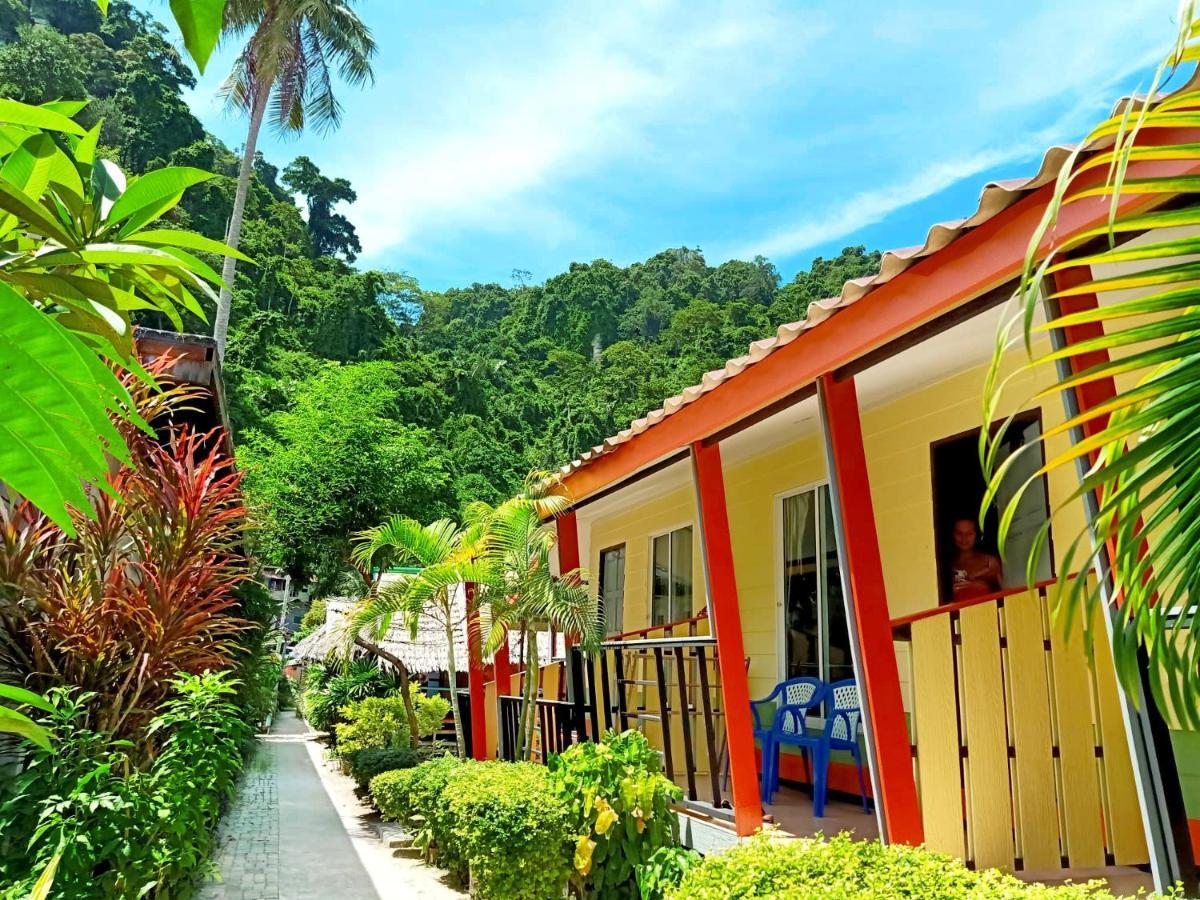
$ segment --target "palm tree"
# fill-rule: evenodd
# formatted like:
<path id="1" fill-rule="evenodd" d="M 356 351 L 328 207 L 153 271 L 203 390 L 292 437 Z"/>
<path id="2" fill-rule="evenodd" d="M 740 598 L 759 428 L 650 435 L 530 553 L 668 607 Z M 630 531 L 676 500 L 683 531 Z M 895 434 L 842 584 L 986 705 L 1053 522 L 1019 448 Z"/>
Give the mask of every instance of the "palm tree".
<path id="1" fill-rule="evenodd" d="M 477 594 L 481 623 L 488 629 L 484 652 L 493 654 L 513 630 L 521 635 L 526 654 L 517 754 L 519 759 L 529 759 L 536 716 L 536 695 L 540 665 L 536 636 L 538 625 L 549 625 L 565 633 L 579 635 L 584 651 L 597 648 L 601 634 L 598 604 L 588 593 L 583 570 L 577 569 L 554 576 L 549 562 L 557 541 L 556 532 L 545 521 L 566 509 L 567 499 L 551 491 L 555 483 L 540 473 L 532 473 L 522 493 L 494 509 L 480 502 L 469 507 L 466 515 L 475 536 L 473 545 L 490 577 L 478 583 Z"/>
<path id="2" fill-rule="evenodd" d="M 1032 239 L 1010 322 L 1002 330 L 985 392 L 984 421 L 993 421 L 1009 380 L 1000 375 L 1001 357 L 1018 342 L 1027 348 L 1027 369 L 1047 371 L 1045 393 L 1074 390 L 1116 378 L 1122 386 L 1109 401 L 1075 413 L 1062 427 L 1046 431 L 1043 441 L 1068 431 L 1076 436 L 1069 451 L 1052 456 L 1029 483 L 1056 468 L 1075 464 L 1085 475 L 1072 503 L 1091 502 L 1089 527 L 1070 540 L 1056 593 L 1058 620 L 1091 622 L 1090 610 L 1103 610 L 1110 624 L 1117 671 L 1133 697 L 1140 696 L 1140 656 L 1154 664 L 1163 677 L 1148 679 L 1158 700 L 1193 722 L 1200 718 L 1194 699 L 1200 689 L 1200 632 L 1180 610 L 1200 596 L 1200 440 L 1200 265 L 1194 261 L 1200 250 L 1196 129 L 1200 127 L 1200 91 L 1191 80 L 1164 100 L 1154 94 L 1179 67 L 1200 57 L 1200 23 L 1193 0 L 1182 7 L 1180 36 L 1155 76 L 1146 100 L 1131 103 L 1094 129 L 1061 172 L 1051 205 Z M 1109 224 L 1067 239 L 1055 235 L 1055 225 L 1073 204 L 1099 202 L 1109 204 Z M 1015 458 L 1000 462 L 1000 429 L 981 438 L 981 458 L 990 483 L 989 503 Z M 1053 338 L 1069 327 L 1091 329 L 1097 336 L 1046 351 L 1033 341 L 1048 331 Z M 1091 308 L 1069 310 L 1071 297 L 1131 289 Z M 1079 266 L 1091 267 L 1087 281 L 1069 286 L 1065 278 L 1046 288 L 1054 274 Z M 1002 512 L 1000 534 L 1002 544 L 1021 496 L 1020 492 Z M 1030 578 L 1048 544 L 1048 522 L 1029 564 Z M 1107 577 L 1091 579 L 1071 575 L 1091 568 Z M 1038 327 L 1034 317 L 1044 302 L 1048 322 Z M 1117 241 L 1141 235 L 1135 246 Z"/>
<path id="3" fill-rule="evenodd" d="M 340 106 L 333 92 L 332 71 L 351 85 L 360 86 L 374 79 L 370 61 L 376 49 L 371 32 L 350 7 L 352 0 L 227 0 L 224 17 L 225 36 L 250 35 L 222 89 L 229 106 L 248 112 L 249 124 L 226 241 L 235 251 L 239 245 L 246 201 L 259 132 L 269 110 L 272 124 L 279 132 L 301 132 L 309 121 L 321 132 L 335 128 L 340 122 Z M 214 327 L 214 335 L 220 355 L 224 354 L 237 259 L 227 254 L 224 259 L 221 288 Z"/>
<path id="4" fill-rule="evenodd" d="M 359 534 L 354 554 L 355 563 L 365 567 L 398 563 L 420 566 L 420 572 L 371 592 L 351 614 L 348 635 L 355 636 L 365 629 L 382 636 L 397 615 L 401 616 L 414 638 L 421 618 L 428 615 L 443 628 L 447 644 L 447 673 L 450 686 L 457 749 L 461 758 L 467 755 L 457 689 L 457 663 L 455 651 L 455 633 L 466 627 L 467 618 L 473 611 L 457 604 L 454 598 L 463 583 L 490 583 L 491 575 L 485 565 L 477 561 L 472 539 L 478 532 L 472 529 L 460 530 L 456 523 L 443 519 L 425 526 L 411 518 L 396 516 L 387 522 Z"/>

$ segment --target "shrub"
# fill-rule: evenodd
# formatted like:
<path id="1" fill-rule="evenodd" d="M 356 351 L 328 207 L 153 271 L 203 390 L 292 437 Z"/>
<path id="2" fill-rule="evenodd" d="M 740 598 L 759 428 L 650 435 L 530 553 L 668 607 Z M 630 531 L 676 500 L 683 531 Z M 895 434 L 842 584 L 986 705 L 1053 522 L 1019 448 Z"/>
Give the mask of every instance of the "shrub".
<path id="1" fill-rule="evenodd" d="M 212 846 L 215 825 L 223 805 L 232 794 L 243 760 L 240 747 L 248 727 L 229 699 L 237 689 L 227 672 L 175 678 L 171 683 L 176 693 L 161 708 L 146 732 L 159 751 L 148 771 L 134 768 L 129 741 L 117 741 L 80 725 L 95 695 L 58 689 L 50 693 L 55 710 L 46 723 L 53 735 L 53 752 L 35 751 L 0 806 L 0 883 L 19 884 L 31 873 L 39 873 L 62 847 L 52 896 L 83 898 L 162 897 L 183 895 Z M 13 896 L 26 896 L 29 886 L 24 883 Z"/>
<path id="2" fill-rule="evenodd" d="M 386 697 L 372 697 L 349 704 L 341 709 L 339 715 L 344 721 L 335 725 L 339 756 L 365 749 L 390 749 L 410 746 L 410 731 L 402 697 L 394 695 Z M 424 737 L 434 734 L 449 710 L 449 702 L 440 696 L 427 696 L 414 690 L 412 696 L 420 735 Z"/>
<path id="3" fill-rule="evenodd" d="M 372 697 L 345 705 L 340 711 L 340 716 L 345 721 L 335 724 L 338 752 L 343 757 L 361 750 L 406 748 L 410 746 L 410 734 L 403 700 L 399 697 Z"/>
<path id="4" fill-rule="evenodd" d="M 480 762 L 464 765 L 450 772 L 442 797 L 456 848 L 468 861 L 473 889 L 480 900 L 541 900 L 562 896 L 570 872 L 567 806 L 555 792 L 548 772 L 540 765 L 528 763 Z"/>
<path id="5" fill-rule="evenodd" d="M 637 868 L 637 884 L 642 900 L 662 900 L 668 892 L 678 887 L 688 872 L 701 862 L 701 856 L 695 851 L 679 846 L 662 847 L 653 853 L 648 861 Z"/>
<path id="6" fill-rule="evenodd" d="M 406 748 L 401 749 L 366 749 L 357 751 L 347 756 L 346 760 L 350 775 L 360 788 L 365 788 L 374 777 L 385 772 L 413 768 L 418 764 L 419 758 L 413 750 Z"/>
<path id="7" fill-rule="evenodd" d="M 370 790 L 374 801 L 385 819 L 404 821 L 419 820 L 418 842 L 428 848 L 439 864 L 460 875 L 465 875 L 465 862 L 455 843 L 451 818 L 442 801 L 442 794 L 452 772 L 467 764 L 453 756 L 448 754 L 438 759 L 425 762 L 412 769 L 383 773 L 370 781 Z"/>
<path id="8" fill-rule="evenodd" d="M 925 900 L 957 900 L 961 898 L 1013 900 L 1111 900 L 1112 895 L 1095 884 L 1052 887 L 1026 883 L 992 868 L 973 872 L 951 857 L 903 845 L 884 845 L 877 841 L 855 841 L 845 833 L 831 839 L 774 840 L 765 833 L 725 852 L 709 857 L 691 870 L 667 897 L 692 900 L 719 900 L 766 897 L 794 900 L 813 898 L 874 900 L 880 898 L 921 898 Z"/>
<path id="9" fill-rule="evenodd" d="M 678 822 L 671 805 L 682 796 L 682 791 L 661 773 L 661 757 L 640 732 L 628 731 L 618 734 L 609 731 L 601 744 L 586 742 L 573 746 L 549 762 L 554 788 L 569 810 L 569 830 L 575 846 L 573 879 L 583 893 L 616 898 L 638 898 L 637 868 L 649 862 L 657 850 L 678 845 Z"/>

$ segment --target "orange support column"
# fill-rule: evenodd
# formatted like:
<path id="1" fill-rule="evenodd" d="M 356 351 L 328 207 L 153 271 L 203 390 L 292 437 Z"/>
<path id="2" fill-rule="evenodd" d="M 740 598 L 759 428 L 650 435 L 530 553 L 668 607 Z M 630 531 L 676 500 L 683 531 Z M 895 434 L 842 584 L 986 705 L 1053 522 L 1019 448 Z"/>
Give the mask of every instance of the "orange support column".
<path id="1" fill-rule="evenodd" d="M 736 832 L 740 835 L 750 835 L 762 826 L 762 815 L 745 659 L 744 645 L 719 445 L 696 442 L 691 447 L 705 571 L 708 588 L 710 615 L 721 666 L 722 699 L 725 716 Z"/>
<path id="2" fill-rule="evenodd" d="M 853 379 L 838 380 L 827 373 L 818 382 L 831 486 L 837 514 L 837 538 L 848 618 L 855 640 L 855 657 L 873 780 L 881 821 L 881 833 L 888 842 L 917 845 L 923 841 L 923 830 L 915 782 L 910 740 L 904 709 L 869 483 L 857 397 Z"/>
<path id="3" fill-rule="evenodd" d="M 475 585 L 467 582 L 464 586 L 466 596 L 467 620 L 468 684 L 471 732 L 472 737 L 471 756 L 477 760 L 487 759 L 486 692 L 486 672 L 482 657 L 482 644 L 479 615 L 478 610 L 475 606 Z"/>
<path id="4" fill-rule="evenodd" d="M 570 509 L 555 518 L 555 524 L 558 541 L 556 545 L 560 576 L 580 568 L 581 564 L 577 520 L 575 510 Z M 568 647 L 578 642 L 578 635 L 572 634 L 565 634 L 565 642 Z"/>

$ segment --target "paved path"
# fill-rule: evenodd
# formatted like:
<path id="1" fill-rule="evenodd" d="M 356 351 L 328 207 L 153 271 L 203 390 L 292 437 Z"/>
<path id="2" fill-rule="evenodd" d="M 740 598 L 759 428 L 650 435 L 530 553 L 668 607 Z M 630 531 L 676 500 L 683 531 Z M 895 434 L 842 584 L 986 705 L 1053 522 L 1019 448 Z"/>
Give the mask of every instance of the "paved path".
<path id="1" fill-rule="evenodd" d="M 342 900 L 380 900 L 380 896 L 323 784 L 308 747 L 307 726 L 291 712 L 282 712 L 270 735 L 263 739 L 239 785 L 237 798 L 220 826 L 219 847 L 215 860 L 221 881 L 205 883 L 198 892 L 198 900 L 311 900 L 336 897 Z"/>

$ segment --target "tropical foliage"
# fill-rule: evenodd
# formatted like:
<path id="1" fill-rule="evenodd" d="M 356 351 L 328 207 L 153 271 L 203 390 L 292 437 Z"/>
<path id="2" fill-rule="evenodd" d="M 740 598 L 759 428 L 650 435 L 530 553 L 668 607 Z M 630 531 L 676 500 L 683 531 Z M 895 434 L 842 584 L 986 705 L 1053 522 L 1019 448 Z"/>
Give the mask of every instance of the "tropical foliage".
<path id="1" fill-rule="evenodd" d="M 351 616 L 347 633 L 351 641 L 365 627 L 382 638 L 397 615 L 401 616 L 414 640 L 422 618 L 432 618 L 442 630 L 446 640 L 448 684 L 458 685 L 458 662 L 455 651 L 456 635 L 464 632 L 475 605 L 473 599 L 465 596 L 462 604 L 456 602 L 467 582 L 478 583 L 489 579 L 488 571 L 476 562 L 478 536 L 470 529 L 460 530 L 454 521 L 441 520 L 425 526 L 413 519 L 396 517 L 381 525 L 363 532 L 354 553 L 354 561 L 365 570 L 398 564 L 418 567 L 420 571 L 371 591 Z M 460 757 L 467 756 L 458 691 L 452 691 L 456 745 Z"/>
<path id="2" fill-rule="evenodd" d="M 235 640 L 244 623 L 234 615 L 236 586 L 249 575 L 241 539 L 245 523 L 239 480 L 216 434 L 199 434 L 182 427 L 168 427 L 169 417 L 195 398 L 195 391 L 181 386 L 158 392 L 130 376 L 126 380 L 139 415 L 164 427 L 162 444 L 125 424 L 132 464 L 105 479 L 110 489 L 95 499 L 93 519 L 74 512 L 73 536 L 27 504 L 0 503 L 0 577 L 7 602 L 0 609 L 0 664 L 24 675 L 31 687 L 72 684 L 94 697 L 85 723 L 121 738 L 140 732 L 171 689 L 170 681 L 177 673 L 229 667 L 235 656 Z"/>
<path id="3" fill-rule="evenodd" d="M 0 794 L 0 883 L 10 886 L 3 897 L 27 897 L 35 874 L 53 865 L 55 895 L 83 898 L 169 897 L 186 890 L 209 849 L 219 811 L 230 796 L 243 761 L 242 742 L 248 728 L 230 699 L 236 688 L 227 674 L 209 674 L 176 678 L 172 693 L 145 732 L 156 752 L 148 768 L 138 768 L 130 741 L 117 741 L 84 725 L 93 696 L 57 687 L 49 695 L 53 709 L 44 722 L 53 739 L 53 751 L 37 749 L 10 789 Z"/>
<path id="4" fill-rule="evenodd" d="M 268 4 L 257 0 L 226 0 L 223 29 L 230 38 L 246 40 L 232 73 L 222 87 L 230 107 L 246 112 L 249 122 L 226 239 L 233 248 L 238 248 L 260 129 L 269 111 L 274 127 L 281 132 L 300 132 L 310 120 L 322 132 L 337 126 L 341 109 L 331 86 L 334 73 L 347 84 L 360 85 L 373 79 L 370 61 L 376 47 L 370 32 L 345 1 L 333 0 L 277 0 Z M 222 275 L 224 283 L 218 303 L 214 331 L 219 355 L 224 356 L 237 258 L 235 253 L 226 253 Z M 315 166 L 309 174 L 297 185 L 302 188 L 312 184 Z M 328 203 L 347 199 L 344 191 Z"/>
<path id="5" fill-rule="evenodd" d="M 553 787 L 568 811 L 568 829 L 574 841 L 572 878 L 582 895 L 606 898 L 639 898 L 638 873 L 660 849 L 678 846 L 678 820 L 671 806 L 682 797 L 682 791 L 662 774 L 662 757 L 641 732 L 629 731 L 621 733 L 609 732 L 600 743 L 585 742 L 571 747 L 548 761 Z"/>
<path id="6" fill-rule="evenodd" d="M 535 763 L 471 762 L 450 772 L 441 797 L 455 847 L 467 863 L 474 895 L 484 900 L 533 900 L 561 896 L 570 870 L 566 852 L 567 804 L 554 792 L 547 769 Z"/>
<path id="7" fill-rule="evenodd" d="M 970 897 L 1003 900 L 1116 900 L 1099 881 L 1052 887 L 1023 881 L 996 869 L 971 870 L 952 857 L 901 844 L 885 845 L 878 841 L 855 840 L 846 832 L 828 840 L 824 838 L 781 840 L 763 832 L 729 850 L 710 855 L 700 864 L 690 868 L 677 888 L 666 894 L 673 900 L 739 900 L 746 898 L 837 898 L 841 900 L 882 900 L 899 897 L 928 898 L 932 900 L 965 900 Z"/>
<path id="8" fill-rule="evenodd" d="M 180 310 L 204 315 L 196 296 L 211 295 L 218 276 L 191 251 L 225 252 L 222 245 L 198 234 L 154 227 L 190 187 L 213 177 L 195 168 L 170 167 L 128 180 L 116 164 L 98 154 L 99 126 L 87 130 L 67 116 L 83 108 L 81 103 L 56 103 L 35 107 L 4 99 L 0 106 L 0 242 L 5 257 L 0 269 L 0 355 L 11 362 L 3 371 L 0 386 L 8 413 L 0 425 L 0 478 L 70 532 L 74 528 L 67 507 L 91 509 L 82 483 L 105 487 L 109 453 L 127 465 L 132 460 L 112 417 L 149 430 L 112 366 L 139 371 L 133 352 L 131 314 L 138 309 L 155 309 L 180 327 Z"/>
<path id="9" fill-rule="evenodd" d="M 14 734 L 24 738 L 47 750 L 50 749 L 49 738 L 45 730 L 32 719 L 18 709 L 10 706 L 0 706 L 0 733 Z M 44 697 L 22 688 L 11 685 L 0 684 L 0 699 L 19 707 L 23 706 L 49 713 L 53 708 Z"/>
<path id="10" fill-rule="evenodd" d="M 1068 431 L 1077 437 L 1067 452 L 1052 454 L 1037 474 L 1078 463 L 1087 473 L 1071 505 L 1086 494 L 1097 504 L 1085 529 L 1066 544 L 1058 594 L 1060 620 L 1082 619 L 1087 627 L 1109 620 L 1119 674 L 1136 697 L 1141 694 L 1142 655 L 1169 677 L 1150 683 L 1183 719 L 1200 724 L 1200 633 L 1181 612 L 1200 593 L 1200 559 L 1194 551 L 1200 535 L 1200 469 L 1195 465 L 1196 430 L 1200 417 L 1200 348 L 1200 289 L 1197 285 L 1195 226 L 1200 225 L 1200 205 L 1194 198 L 1198 151 L 1184 131 L 1199 123 L 1200 93 L 1191 81 L 1166 99 L 1134 103 L 1094 128 L 1060 174 L 1052 202 L 1030 245 L 1013 318 L 1002 332 L 986 393 L 985 421 L 993 420 L 1001 402 L 1013 393 L 998 361 L 1005 348 L 1022 341 L 1047 395 L 1065 390 L 1104 398 L 1043 435 L 1047 442 Z M 1157 74 L 1148 96 L 1152 99 L 1166 78 L 1200 55 L 1200 23 L 1192 4 L 1185 4 L 1181 35 Z M 1055 226 L 1078 209 L 1108 210 L 1108 222 L 1069 238 L 1059 237 Z M 982 436 L 981 454 L 994 491 L 1013 462 L 1001 462 L 998 442 Z M 1060 335 L 1067 328 L 1084 338 L 1047 349 L 1043 337 Z M 1008 532 L 1021 494 L 1001 514 L 1001 538 Z M 1049 522 L 1029 563 L 1031 577 L 1048 542 Z M 1071 577 L 1099 565 L 1109 576 L 1098 579 Z M 1159 204 L 1170 195 L 1179 195 L 1168 209 Z M 1088 609 L 1104 609 L 1104 617 L 1085 614 Z M 1039 258 L 1042 241 L 1049 242 L 1050 251 Z M 1036 318 L 1045 307 L 1045 325 Z"/>

